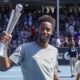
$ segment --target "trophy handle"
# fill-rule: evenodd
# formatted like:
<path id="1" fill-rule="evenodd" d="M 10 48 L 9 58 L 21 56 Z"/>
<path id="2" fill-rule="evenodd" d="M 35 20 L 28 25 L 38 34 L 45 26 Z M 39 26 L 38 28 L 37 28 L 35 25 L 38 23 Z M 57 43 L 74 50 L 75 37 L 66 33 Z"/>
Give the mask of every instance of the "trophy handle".
<path id="1" fill-rule="evenodd" d="M 3 52 L 4 54 L 4 50 L 5 44 L 3 42 L 0 42 L 0 56 L 4 56 L 4 55 Z"/>
<path id="2" fill-rule="evenodd" d="M 0 56 L 7 56 L 7 54 L 8 44 L 4 44 L 3 42 L 0 42 Z"/>

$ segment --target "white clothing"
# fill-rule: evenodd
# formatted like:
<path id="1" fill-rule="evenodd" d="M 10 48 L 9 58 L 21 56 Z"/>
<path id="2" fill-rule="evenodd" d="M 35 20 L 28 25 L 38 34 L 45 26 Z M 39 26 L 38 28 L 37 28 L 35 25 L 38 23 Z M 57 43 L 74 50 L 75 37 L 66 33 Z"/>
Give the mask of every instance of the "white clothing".
<path id="1" fill-rule="evenodd" d="M 79 73 L 80 75 L 80 60 L 78 60 L 75 64 L 75 69 L 76 73 Z"/>
<path id="2" fill-rule="evenodd" d="M 57 38 L 56 42 L 56 46 L 59 47 L 61 46 L 61 42 L 60 38 Z"/>
<path id="3" fill-rule="evenodd" d="M 14 53 L 10 56 L 10 61 L 11 59 L 14 63 L 18 64 L 20 62 L 21 67 L 23 75 L 23 79 L 26 80 L 53 80 L 54 70 L 55 65 L 56 67 L 57 60 L 58 50 L 54 47 L 50 45 L 46 48 L 42 48 L 35 43 L 36 42 L 30 42 L 32 43 L 27 43 L 20 46 L 16 49 Z"/>

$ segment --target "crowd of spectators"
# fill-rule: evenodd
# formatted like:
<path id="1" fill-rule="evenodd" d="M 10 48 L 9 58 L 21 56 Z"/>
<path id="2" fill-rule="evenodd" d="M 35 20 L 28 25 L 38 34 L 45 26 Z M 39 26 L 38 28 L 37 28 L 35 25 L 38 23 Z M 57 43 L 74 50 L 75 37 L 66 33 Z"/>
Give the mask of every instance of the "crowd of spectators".
<path id="1" fill-rule="evenodd" d="M 57 31 L 56 33 L 57 26 L 55 27 L 55 31 L 54 31 L 50 41 L 51 44 L 56 46 L 57 47 L 70 47 L 68 46 L 72 43 L 75 43 L 76 47 L 80 47 L 80 11 L 77 7 L 77 9 L 73 8 L 71 9 L 67 7 L 63 8 L 60 8 L 60 23 L 59 28 L 60 26 L 60 32 L 58 37 L 57 35 Z M 29 10 L 25 9 L 24 8 L 23 14 L 17 24 L 12 34 L 13 34 L 13 36 L 10 46 L 13 51 L 18 45 L 19 45 L 23 43 L 24 43 L 36 40 L 38 33 L 37 29 L 38 27 L 38 19 L 41 15 L 45 14 L 49 14 L 50 15 L 56 19 L 56 7 L 53 13 L 49 7 L 49 11 L 47 11 L 47 8 L 46 10 L 44 6 L 44 10 L 39 10 L 37 9 L 28 11 L 30 10 L 28 9 Z M 0 10 L 0 33 L 4 30 L 6 29 L 9 19 L 11 10 L 10 12 L 8 9 L 7 12 L 4 8 L 4 10 Z"/>

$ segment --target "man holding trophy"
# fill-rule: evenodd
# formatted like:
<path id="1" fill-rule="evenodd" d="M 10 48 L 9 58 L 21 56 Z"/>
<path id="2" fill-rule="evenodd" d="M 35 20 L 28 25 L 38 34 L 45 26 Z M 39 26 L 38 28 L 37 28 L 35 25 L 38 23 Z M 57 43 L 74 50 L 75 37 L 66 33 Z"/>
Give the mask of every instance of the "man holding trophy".
<path id="1" fill-rule="evenodd" d="M 20 63 L 21 68 L 23 76 L 23 79 L 26 80 L 59 80 L 59 78 L 56 73 L 58 73 L 55 70 L 55 69 L 57 62 L 58 50 L 53 46 L 49 44 L 49 42 L 50 38 L 53 33 L 55 25 L 55 19 L 48 15 L 43 15 L 43 16 L 39 18 L 39 34 L 38 39 L 34 42 L 25 43 L 19 46 L 12 54 L 8 59 L 6 52 L 5 54 L 4 48 L 2 52 L 1 50 L 0 57 L 0 69 L 1 71 L 5 71 L 9 69 L 13 66 L 19 63 Z M 11 32 L 12 32 L 11 28 L 7 29 L 4 33 L 3 31 L 2 37 L 1 35 L 0 38 L 1 44 L 8 43 L 6 44 L 7 46 L 10 42 L 12 38 Z M 8 24 L 11 25 L 12 27 L 12 24 Z M 1 48 L 2 50 L 2 47 Z"/>

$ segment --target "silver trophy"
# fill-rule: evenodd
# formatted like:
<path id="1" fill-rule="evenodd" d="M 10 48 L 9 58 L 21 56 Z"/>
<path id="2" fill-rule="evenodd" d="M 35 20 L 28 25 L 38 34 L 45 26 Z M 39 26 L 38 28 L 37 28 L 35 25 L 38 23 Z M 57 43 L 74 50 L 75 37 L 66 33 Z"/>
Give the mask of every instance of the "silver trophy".
<path id="1" fill-rule="evenodd" d="M 7 26 L 6 31 L 7 33 L 11 34 L 18 20 L 21 15 L 21 10 L 22 12 L 23 6 L 21 4 L 17 4 L 15 9 L 12 10 L 10 18 Z M 2 42 L 0 42 L 0 56 L 4 56 L 6 46 L 8 45 L 6 44 L 5 44 Z"/>

